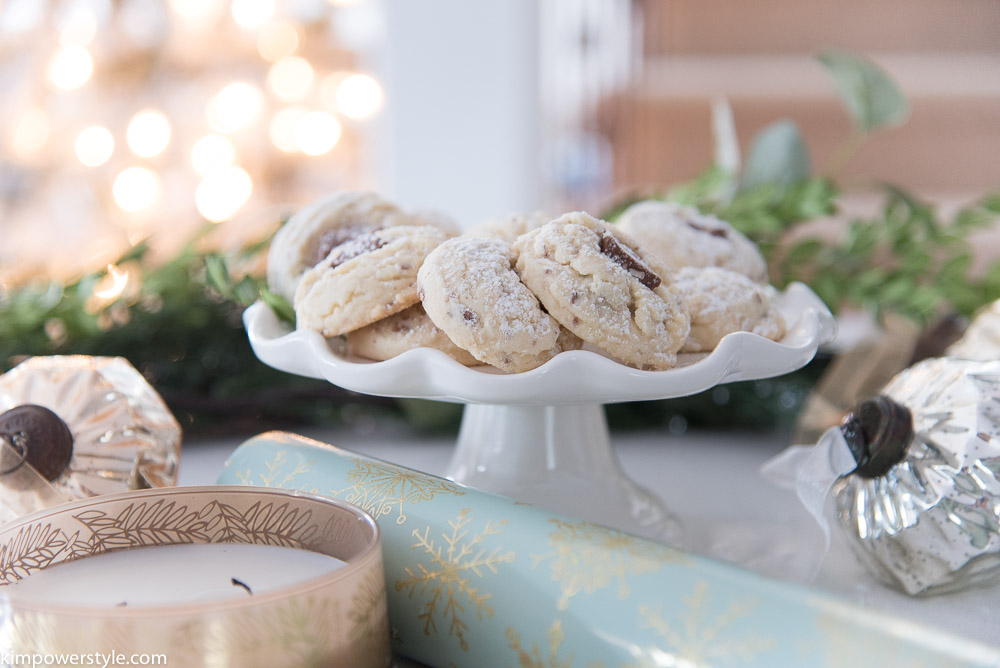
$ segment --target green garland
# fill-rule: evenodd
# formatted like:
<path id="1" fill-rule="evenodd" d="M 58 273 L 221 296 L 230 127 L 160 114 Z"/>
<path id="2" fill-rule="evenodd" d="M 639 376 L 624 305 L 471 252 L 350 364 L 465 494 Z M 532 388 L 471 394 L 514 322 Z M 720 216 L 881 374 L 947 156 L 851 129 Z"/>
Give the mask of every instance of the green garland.
<path id="1" fill-rule="evenodd" d="M 149 246 L 141 243 L 114 264 L 130 271 L 129 288 L 111 302 L 94 304 L 94 289 L 107 274 L 99 271 L 64 284 L 52 282 L 18 287 L 0 296 L 0 361 L 5 371 L 29 356 L 75 354 L 124 357 L 130 361 L 163 397 L 188 433 L 203 433 L 216 431 L 255 432 L 265 428 L 305 424 L 350 423 L 358 413 L 356 405 L 388 405 L 392 403 L 357 396 L 323 382 L 276 371 L 255 359 L 241 322 L 243 306 L 263 293 L 264 277 L 250 274 L 235 279 L 228 272 L 226 257 L 196 250 L 202 235 L 197 236 L 173 259 L 161 265 L 149 259 Z M 260 257 L 268 245 L 266 241 L 244 248 L 227 259 L 237 266 Z M 290 309 L 273 296 L 268 299 L 287 317 Z"/>

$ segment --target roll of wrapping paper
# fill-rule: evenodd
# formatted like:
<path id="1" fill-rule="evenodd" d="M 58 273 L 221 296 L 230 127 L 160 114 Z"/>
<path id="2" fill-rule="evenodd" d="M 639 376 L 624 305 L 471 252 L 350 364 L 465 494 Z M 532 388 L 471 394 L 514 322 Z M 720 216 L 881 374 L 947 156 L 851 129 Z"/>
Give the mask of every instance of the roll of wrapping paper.
<path id="1" fill-rule="evenodd" d="M 929 628 L 869 611 L 807 589 L 775 581 L 625 533 L 547 511 L 288 433 L 272 432 L 249 439 L 232 454 L 220 476 L 219 483 L 279 487 L 330 496 L 359 506 L 374 516 L 383 534 L 385 571 L 394 652 L 433 666 L 752 666 L 870 666 L 905 665 L 1000 666 L 1000 651 Z"/>

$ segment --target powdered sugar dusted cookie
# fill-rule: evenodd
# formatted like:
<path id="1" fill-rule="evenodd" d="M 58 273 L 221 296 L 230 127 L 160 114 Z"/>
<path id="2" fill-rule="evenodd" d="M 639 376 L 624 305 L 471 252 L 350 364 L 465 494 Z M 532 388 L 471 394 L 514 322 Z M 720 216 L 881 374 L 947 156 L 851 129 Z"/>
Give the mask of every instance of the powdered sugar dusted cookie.
<path id="1" fill-rule="evenodd" d="M 346 337 L 348 349 L 351 353 L 377 361 L 383 361 L 394 357 L 408 350 L 425 347 L 441 350 L 463 365 L 470 366 L 481 364 L 478 360 L 469 353 L 455 345 L 442 330 L 435 326 L 424 310 L 423 306 L 419 303 L 400 312 L 348 333 Z"/>
<path id="2" fill-rule="evenodd" d="M 297 327 L 316 330 L 328 337 L 344 334 L 396 313 L 418 302 L 416 283 L 417 271 L 427 255 L 450 235 L 443 230 L 428 226 L 394 226 L 364 233 L 334 248 L 323 261 L 305 272 L 299 282 L 294 299 Z"/>
<path id="3" fill-rule="evenodd" d="M 538 297 L 547 311 L 568 329 L 585 341 L 604 350 L 622 362 L 639 368 L 666 369 L 676 365 L 676 354 L 689 334 L 689 318 L 684 301 L 672 283 L 671 274 L 658 260 L 638 249 L 634 241 L 586 213 L 577 212 L 566 214 L 520 237 L 513 246 L 518 258 L 516 266 L 522 280 Z"/>
<path id="4" fill-rule="evenodd" d="M 537 299 L 521 281 L 513 268 L 514 256 L 509 243 L 491 238 L 457 237 L 444 242 L 428 256 L 418 272 L 418 283 L 420 298 L 429 317 L 451 340 L 483 362 L 509 372 L 523 372 L 539 366 L 564 349 L 565 341 L 561 341 L 559 324 L 542 309 Z"/>
<path id="5" fill-rule="evenodd" d="M 359 235 L 388 226 L 407 223 L 408 219 L 403 211 L 377 194 L 366 192 L 343 191 L 334 193 L 315 200 L 298 211 L 278 230 L 269 248 L 267 267 L 268 284 L 271 290 L 291 301 L 294 297 L 298 281 L 307 270 L 322 261 L 333 248 Z"/>
<path id="6" fill-rule="evenodd" d="M 500 238 L 512 242 L 524 233 L 540 227 L 556 217 L 544 212 L 537 211 L 529 213 L 514 213 L 502 218 L 486 220 L 474 226 L 467 231 L 465 235 L 479 237 L 491 237 Z"/>
<path id="7" fill-rule="evenodd" d="M 617 221 L 617 228 L 623 230 L 637 241 L 644 250 L 655 255 L 673 271 L 689 266 L 717 266 L 741 273 L 760 283 L 766 283 L 768 279 L 766 262 L 755 244 L 728 223 L 713 216 L 702 214 L 695 209 L 668 202 L 650 200 L 631 205 Z"/>
<path id="8" fill-rule="evenodd" d="M 713 350 L 724 336 L 734 331 L 748 331 L 776 341 L 784 336 L 786 329 L 784 318 L 771 304 L 767 287 L 753 281 L 739 273 L 715 267 L 701 268 L 684 268 L 677 273 L 675 283 L 686 299 L 691 319 L 691 332 L 681 352 L 700 352 Z"/>

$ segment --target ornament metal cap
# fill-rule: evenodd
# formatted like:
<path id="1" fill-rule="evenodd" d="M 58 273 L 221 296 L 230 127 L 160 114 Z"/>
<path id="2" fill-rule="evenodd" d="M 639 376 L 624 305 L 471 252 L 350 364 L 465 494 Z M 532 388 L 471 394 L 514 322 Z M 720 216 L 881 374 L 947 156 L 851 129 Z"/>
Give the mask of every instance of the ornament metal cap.
<path id="1" fill-rule="evenodd" d="M 42 406 L 30 404 L 23 404 L 15 407 L 0 415 L 0 436 L 5 437 L 19 455 L 19 460 L 12 465 L 0 471 L 0 475 L 11 473 L 26 462 L 49 482 L 55 480 L 69 465 L 73 452 L 73 436 L 68 426 L 56 413 Z"/>
<path id="2" fill-rule="evenodd" d="M 914 436 L 912 415 L 908 408 L 883 394 L 863 402 L 849 414 L 840 429 L 857 464 L 856 468 L 852 473 L 868 479 L 882 476 L 903 459 Z"/>

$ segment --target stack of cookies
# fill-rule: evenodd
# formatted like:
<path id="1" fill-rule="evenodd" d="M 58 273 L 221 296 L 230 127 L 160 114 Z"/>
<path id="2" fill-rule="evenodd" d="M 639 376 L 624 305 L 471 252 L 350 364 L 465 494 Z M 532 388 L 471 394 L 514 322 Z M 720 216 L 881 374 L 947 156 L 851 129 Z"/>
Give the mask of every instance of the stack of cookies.
<path id="1" fill-rule="evenodd" d="M 678 352 L 710 352 L 731 331 L 749 331 L 778 341 L 785 334 L 785 322 L 771 304 L 766 265 L 756 245 L 725 222 L 667 202 L 649 201 L 630 207 L 615 226 L 578 211 L 556 217 L 532 213 L 481 224 L 460 236 L 455 226 L 437 216 L 409 214 L 374 193 L 342 192 L 323 198 L 300 210 L 277 233 L 268 254 L 268 279 L 271 289 L 294 303 L 298 327 L 315 330 L 327 337 L 344 337 L 352 355 L 383 361 L 412 348 L 429 347 L 441 350 L 466 366 L 487 364 L 513 374 L 538 367 L 559 353 L 587 346 L 638 369 L 664 370 L 676 366 Z"/>

